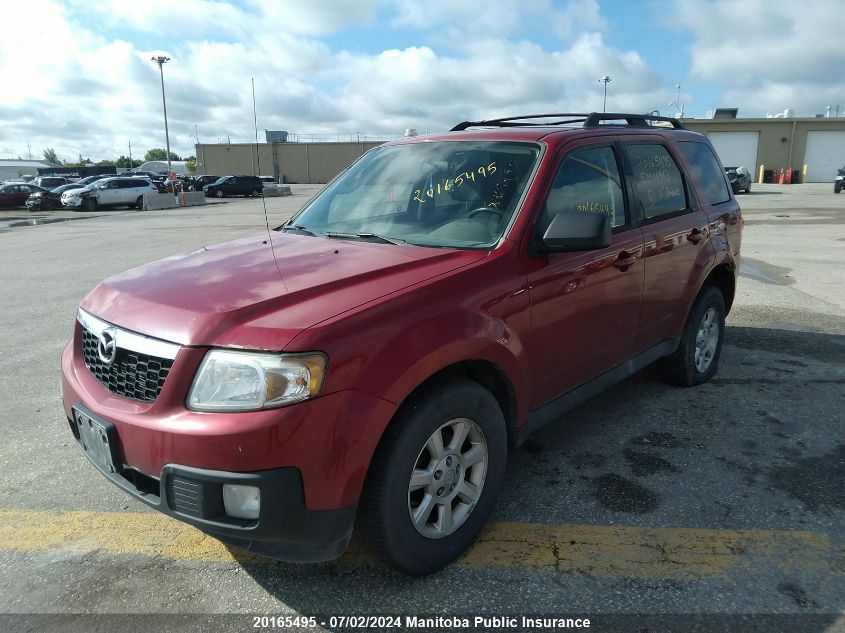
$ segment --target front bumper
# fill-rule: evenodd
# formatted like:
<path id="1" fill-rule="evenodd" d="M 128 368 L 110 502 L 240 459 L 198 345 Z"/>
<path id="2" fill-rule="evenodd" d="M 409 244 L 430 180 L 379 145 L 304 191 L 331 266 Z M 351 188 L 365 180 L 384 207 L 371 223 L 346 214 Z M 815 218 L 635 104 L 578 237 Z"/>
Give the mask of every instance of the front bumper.
<path id="1" fill-rule="evenodd" d="M 62 198 L 61 202 L 63 206 L 71 208 L 78 208 L 82 206 L 83 199 L 74 197 L 72 198 Z"/>
<path id="2" fill-rule="evenodd" d="M 371 459 L 383 431 L 395 411 L 395 404 L 355 390 L 336 391 L 292 406 L 263 411 L 230 413 L 194 412 L 184 406 L 194 376 L 206 352 L 204 348 L 182 347 L 155 402 L 141 402 L 119 397 L 109 392 L 88 370 L 81 355 L 81 326 L 77 321 L 72 341 L 64 348 L 61 359 L 63 400 L 67 419 L 75 420 L 75 409 L 114 425 L 116 473 L 103 472 L 112 482 L 148 505 L 189 523 L 218 538 L 255 552 L 291 561 L 324 560 L 340 555 L 348 541 L 356 506 Z M 212 504 L 212 510 L 198 515 L 184 513 L 167 500 L 174 473 L 188 473 L 193 480 L 210 481 L 216 500 L 224 482 L 252 478 L 262 490 L 261 514 L 256 525 L 242 525 L 219 521 L 219 503 Z"/>
<path id="3" fill-rule="evenodd" d="M 148 476 L 123 463 L 115 469 L 108 468 L 85 452 L 92 464 L 109 480 L 124 491 L 156 510 L 187 523 L 224 542 L 254 553 L 291 562 L 321 562 L 338 558 L 345 550 L 351 537 L 356 509 L 355 504 L 332 510 L 308 510 L 305 505 L 301 473 L 297 468 L 288 467 L 247 473 L 236 473 L 195 468 L 176 464 L 166 464 L 158 478 Z M 250 520 L 231 517 L 225 513 L 222 490 L 225 483 L 258 487 L 262 501 L 258 519 Z M 84 423 L 86 417 L 108 423 L 81 406 L 76 406 L 73 418 L 68 419 L 72 433 L 79 442 L 78 424 Z"/>

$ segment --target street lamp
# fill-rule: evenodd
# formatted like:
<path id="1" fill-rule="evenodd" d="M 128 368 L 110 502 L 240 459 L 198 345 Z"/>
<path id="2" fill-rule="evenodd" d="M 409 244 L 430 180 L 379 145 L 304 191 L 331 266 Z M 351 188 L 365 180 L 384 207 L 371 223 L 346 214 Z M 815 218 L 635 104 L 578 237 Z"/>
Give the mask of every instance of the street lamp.
<path id="1" fill-rule="evenodd" d="M 603 112 L 607 113 L 606 112 L 607 87 L 607 84 L 611 81 L 611 77 L 607 76 L 603 76 L 598 82 L 604 82 L 604 91 Z"/>
<path id="2" fill-rule="evenodd" d="M 166 62 L 170 61 L 170 57 L 160 56 L 154 56 L 150 59 L 158 64 L 160 70 L 163 108 L 166 139 L 166 148 L 167 170 L 168 171 L 167 180 L 171 181 L 171 156 L 169 142 L 169 134 L 167 120 L 166 102 L 163 75 L 163 66 Z M 173 186 L 173 191 L 175 196 L 175 186 Z"/>

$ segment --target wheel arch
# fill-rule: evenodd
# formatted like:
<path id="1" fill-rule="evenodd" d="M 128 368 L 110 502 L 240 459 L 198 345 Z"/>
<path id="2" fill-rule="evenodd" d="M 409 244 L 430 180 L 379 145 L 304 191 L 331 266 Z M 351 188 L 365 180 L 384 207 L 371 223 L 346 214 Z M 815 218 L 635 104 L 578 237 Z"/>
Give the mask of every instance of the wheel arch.
<path id="1" fill-rule="evenodd" d="M 704 280 L 698 293 L 699 295 L 706 286 L 714 286 L 719 289 L 723 296 L 725 303 L 725 315 L 729 314 L 735 297 L 737 271 L 735 262 L 731 261 L 723 261 L 712 269 Z"/>

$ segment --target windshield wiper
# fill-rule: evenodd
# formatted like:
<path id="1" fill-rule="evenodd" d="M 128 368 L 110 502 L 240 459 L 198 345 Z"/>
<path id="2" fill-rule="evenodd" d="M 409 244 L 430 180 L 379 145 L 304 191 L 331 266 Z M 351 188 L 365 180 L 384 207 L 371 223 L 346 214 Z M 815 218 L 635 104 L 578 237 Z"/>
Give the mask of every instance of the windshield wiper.
<path id="1" fill-rule="evenodd" d="M 407 242 L 398 238 L 392 238 L 369 232 L 350 233 L 334 232 L 327 232 L 324 237 L 340 239 L 359 239 L 370 240 L 396 245 Z"/>
<path id="2" fill-rule="evenodd" d="M 318 235 L 313 231 L 304 226 L 295 224 L 289 224 L 281 227 L 281 231 L 294 230 L 304 233 L 311 236 L 317 237 Z"/>

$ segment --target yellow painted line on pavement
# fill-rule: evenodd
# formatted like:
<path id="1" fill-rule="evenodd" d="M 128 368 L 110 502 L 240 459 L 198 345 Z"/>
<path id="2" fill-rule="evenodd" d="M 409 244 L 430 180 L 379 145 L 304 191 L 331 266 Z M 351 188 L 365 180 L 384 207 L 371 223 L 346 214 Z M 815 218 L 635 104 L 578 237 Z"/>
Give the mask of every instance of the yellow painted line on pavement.
<path id="1" fill-rule="evenodd" d="M 564 525 L 498 522 L 489 526 L 474 546 L 461 558 L 460 563 L 465 568 L 494 567 L 533 569 L 599 577 L 680 578 L 691 579 L 723 575 L 733 568 L 742 569 L 766 563 L 784 569 L 831 571 L 844 568 L 845 560 L 842 548 L 833 545 L 827 535 L 808 531 L 716 530 L 689 528 L 648 528 L 629 526 Z M 215 539 L 190 526 L 158 513 L 18 510 L 0 508 L 0 550 L 33 553 L 55 551 L 84 554 L 95 552 L 114 555 L 139 555 L 176 560 L 218 563 L 271 561 L 230 549 Z M 369 558 L 353 548 L 340 562 L 355 565 L 368 564 Z"/>
<path id="2" fill-rule="evenodd" d="M 730 568 L 754 566 L 767 563 L 782 569 L 825 570 L 845 562 L 842 549 L 832 545 L 827 535 L 808 531 L 722 530 L 690 528 L 649 528 L 629 526 L 579 525 L 558 525 L 527 523 L 496 523 L 483 533 L 476 545 L 463 556 L 462 563 L 467 566 L 499 566 L 550 569 L 562 573 L 573 573 L 602 577 L 658 577 L 693 578 L 724 575 Z"/>

